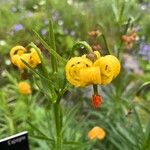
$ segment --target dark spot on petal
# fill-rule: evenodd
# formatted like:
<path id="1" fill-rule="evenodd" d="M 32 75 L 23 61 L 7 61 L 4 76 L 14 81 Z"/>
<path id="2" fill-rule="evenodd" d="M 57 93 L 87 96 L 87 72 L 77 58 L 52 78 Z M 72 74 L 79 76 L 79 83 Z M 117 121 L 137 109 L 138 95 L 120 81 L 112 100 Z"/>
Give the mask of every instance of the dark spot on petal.
<path id="1" fill-rule="evenodd" d="M 108 69 L 108 65 L 106 65 L 105 68 L 106 71 Z"/>
<path id="2" fill-rule="evenodd" d="M 17 49 L 14 53 L 15 56 L 18 52 L 18 51 Z"/>
<path id="3" fill-rule="evenodd" d="M 86 63 L 86 67 L 89 67 L 88 63 L 87 65 Z"/>
<path id="4" fill-rule="evenodd" d="M 77 62 L 77 64 L 80 64 L 80 62 Z"/>

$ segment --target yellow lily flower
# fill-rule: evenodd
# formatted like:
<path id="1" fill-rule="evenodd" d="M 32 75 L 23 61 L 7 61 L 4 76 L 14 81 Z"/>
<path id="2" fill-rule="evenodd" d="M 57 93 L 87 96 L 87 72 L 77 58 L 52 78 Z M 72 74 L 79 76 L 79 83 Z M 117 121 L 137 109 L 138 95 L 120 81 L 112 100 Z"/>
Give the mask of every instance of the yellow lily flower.
<path id="1" fill-rule="evenodd" d="M 121 66 L 120 68 L 120 63 L 118 59 L 115 56 L 111 55 L 107 55 L 98 59 L 94 62 L 94 66 L 98 66 L 100 68 L 101 76 L 101 84 L 105 85 L 108 84 L 119 74 L 120 70 Z"/>
<path id="2" fill-rule="evenodd" d="M 37 52 L 34 48 L 31 48 L 28 53 L 27 51 L 24 47 L 20 46 L 16 46 L 10 50 L 10 56 L 11 62 L 15 65 L 20 69 L 25 69 L 28 67 L 22 62 L 21 58 L 22 59 L 28 63 L 32 68 L 35 68 L 39 63 L 40 65 L 41 61 Z"/>
<path id="3" fill-rule="evenodd" d="M 118 59 L 115 56 L 111 55 L 107 55 L 103 57 L 101 57 L 99 52 L 97 51 L 93 52 L 95 53 L 90 53 L 90 55 L 84 55 L 80 57 L 75 57 L 70 59 L 67 64 L 66 67 L 66 72 L 67 80 L 72 84 L 78 87 L 81 87 L 86 86 L 92 84 L 100 84 L 104 85 L 108 84 L 119 74 L 120 70 L 120 63 Z"/>

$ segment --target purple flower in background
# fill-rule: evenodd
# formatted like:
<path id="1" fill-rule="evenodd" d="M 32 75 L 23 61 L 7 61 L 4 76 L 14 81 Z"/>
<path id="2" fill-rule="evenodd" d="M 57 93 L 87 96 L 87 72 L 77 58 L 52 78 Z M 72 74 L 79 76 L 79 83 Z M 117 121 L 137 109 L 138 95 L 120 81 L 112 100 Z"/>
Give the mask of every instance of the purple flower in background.
<path id="1" fill-rule="evenodd" d="M 47 30 L 45 29 L 41 29 L 41 31 L 40 31 L 43 36 L 47 34 Z"/>
<path id="2" fill-rule="evenodd" d="M 150 44 L 141 43 L 140 45 L 140 49 L 139 54 L 142 55 L 145 60 L 150 60 Z"/>
<path id="3" fill-rule="evenodd" d="M 49 24 L 49 20 L 47 19 L 45 19 L 44 22 L 45 25 L 48 25 Z"/>
<path id="4" fill-rule="evenodd" d="M 54 22 L 58 20 L 59 16 L 60 16 L 58 11 L 55 11 L 52 15 L 52 19 Z"/>
<path id="5" fill-rule="evenodd" d="M 134 72 L 135 73 L 142 75 L 143 74 L 143 70 L 139 67 L 138 62 L 134 56 L 128 54 L 124 54 L 123 56 L 124 60 L 124 67 L 129 70 Z"/>
<path id="6" fill-rule="evenodd" d="M 24 29 L 24 26 L 21 24 L 16 24 L 13 28 L 14 31 L 16 32 L 20 31 Z"/>

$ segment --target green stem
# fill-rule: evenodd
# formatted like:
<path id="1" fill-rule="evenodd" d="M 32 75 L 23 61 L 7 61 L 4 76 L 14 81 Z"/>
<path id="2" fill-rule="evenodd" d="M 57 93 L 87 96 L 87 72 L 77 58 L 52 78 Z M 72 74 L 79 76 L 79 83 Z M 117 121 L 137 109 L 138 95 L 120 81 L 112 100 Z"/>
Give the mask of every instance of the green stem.
<path id="1" fill-rule="evenodd" d="M 61 133 L 62 127 L 62 115 L 61 108 L 59 104 L 60 103 L 55 102 L 57 103 L 54 103 L 53 107 L 54 105 L 54 111 L 55 121 L 56 135 L 56 150 L 61 150 L 62 148 L 62 131 Z"/>
<path id="2" fill-rule="evenodd" d="M 98 86 L 95 84 L 93 84 L 93 90 L 95 95 L 98 95 Z"/>
<path id="3" fill-rule="evenodd" d="M 50 54 L 51 54 L 56 58 L 58 58 L 56 59 L 60 61 L 64 64 L 66 64 L 67 60 L 61 57 L 56 51 L 57 50 L 52 49 L 43 39 L 34 29 L 33 31 L 38 39 L 39 39 L 43 46 L 47 49 Z"/>
<path id="4" fill-rule="evenodd" d="M 120 45 L 119 45 L 118 51 L 117 51 L 117 57 L 119 57 L 120 58 L 121 55 L 120 55 L 124 51 L 122 50 L 123 42 L 120 36 L 121 41 L 120 41 Z M 127 32 L 130 25 L 131 18 L 128 19 L 127 23 L 124 31 L 124 30 L 123 35 L 125 35 Z M 122 35 L 121 36 L 122 36 Z"/>
<path id="5" fill-rule="evenodd" d="M 124 13 L 125 7 L 125 2 L 122 2 L 122 3 L 119 15 L 119 21 L 118 19 L 120 25 L 121 23 L 122 25 L 122 18 Z"/>
<path id="6" fill-rule="evenodd" d="M 107 42 L 104 34 L 101 35 L 101 36 L 104 42 L 105 47 L 107 52 L 105 53 L 111 55 L 111 51 L 109 50 Z"/>
<path id="7" fill-rule="evenodd" d="M 52 49 L 56 51 L 55 38 L 54 33 L 52 20 L 50 18 L 49 23 L 49 44 L 52 48 Z M 57 62 L 56 58 L 52 55 L 51 56 L 51 61 L 53 72 L 57 72 L 58 68 L 57 66 Z"/>
<path id="8" fill-rule="evenodd" d="M 85 48 L 85 51 L 86 49 L 88 53 L 93 52 L 93 51 L 90 45 L 85 41 L 79 41 L 77 42 L 73 45 L 72 52 L 77 49 L 82 47 Z"/>

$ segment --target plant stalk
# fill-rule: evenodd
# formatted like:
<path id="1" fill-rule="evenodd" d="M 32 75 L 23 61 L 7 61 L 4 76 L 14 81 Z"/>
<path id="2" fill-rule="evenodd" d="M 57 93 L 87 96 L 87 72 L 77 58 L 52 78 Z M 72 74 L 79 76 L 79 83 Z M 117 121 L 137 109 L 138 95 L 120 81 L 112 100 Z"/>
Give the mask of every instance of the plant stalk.
<path id="1" fill-rule="evenodd" d="M 55 121 L 56 135 L 56 150 L 62 150 L 62 131 L 61 133 L 62 127 L 62 114 L 60 105 L 57 100 L 56 104 L 55 102 L 53 106 L 54 106 L 54 111 Z"/>
<path id="2" fill-rule="evenodd" d="M 52 20 L 50 18 L 49 23 L 49 44 L 52 48 L 52 49 L 56 51 L 55 38 L 54 33 Z M 53 72 L 57 72 L 58 69 L 57 62 L 56 58 L 52 55 L 51 56 L 51 61 Z"/>
<path id="3" fill-rule="evenodd" d="M 97 84 L 93 84 L 93 87 L 94 95 L 98 95 L 98 88 Z"/>
<path id="4" fill-rule="evenodd" d="M 101 35 L 101 36 L 104 42 L 105 47 L 107 52 L 106 53 L 107 55 L 111 55 L 111 51 L 109 50 L 107 42 L 104 34 Z"/>

